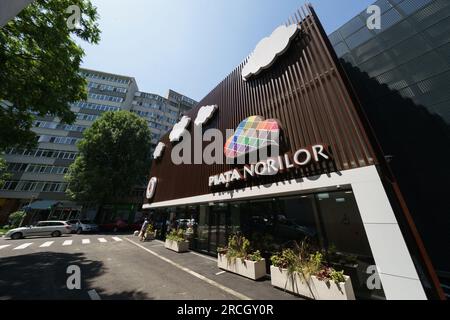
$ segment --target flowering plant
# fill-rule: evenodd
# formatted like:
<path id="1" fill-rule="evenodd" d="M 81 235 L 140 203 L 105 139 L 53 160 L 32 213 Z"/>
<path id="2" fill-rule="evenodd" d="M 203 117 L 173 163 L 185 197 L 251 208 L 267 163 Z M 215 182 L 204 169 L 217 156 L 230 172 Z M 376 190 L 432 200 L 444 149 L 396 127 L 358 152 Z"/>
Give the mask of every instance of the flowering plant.
<path id="1" fill-rule="evenodd" d="M 325 282 L 333 281 L 337 283 L 345 282 L 344 271 L 336 271 L 334 268 L 330 267 L 323 267 L 316 275 L 317 278 L 321 281 L 327 281 Z"/>

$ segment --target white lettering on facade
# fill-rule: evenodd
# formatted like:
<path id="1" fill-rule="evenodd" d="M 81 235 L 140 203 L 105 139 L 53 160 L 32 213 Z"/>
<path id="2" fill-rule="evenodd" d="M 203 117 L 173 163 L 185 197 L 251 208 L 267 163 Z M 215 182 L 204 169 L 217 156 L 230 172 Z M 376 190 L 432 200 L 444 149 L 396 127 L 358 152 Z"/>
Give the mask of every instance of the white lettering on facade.
<path id="1" fill-rule="evenodd" d="M 275 175 L 286 170 L 294 168 L 308 165 L 313 161 L 318 162 L 330 159 L 330 156 L 327 154 L 323 145 L 314 145 L 314 146 L 297 150 L 292 157 L 288 154 L 287 154 L 255 163 L 257 164 L 246 165 L 241 169 L 242 173 L 237 169 L 209 177 L 209 185 L 210 187 L 222 185 L 227 185 L 232 182 L 238 182 L 236 181 L 246 180 L 260 176 Z"/>

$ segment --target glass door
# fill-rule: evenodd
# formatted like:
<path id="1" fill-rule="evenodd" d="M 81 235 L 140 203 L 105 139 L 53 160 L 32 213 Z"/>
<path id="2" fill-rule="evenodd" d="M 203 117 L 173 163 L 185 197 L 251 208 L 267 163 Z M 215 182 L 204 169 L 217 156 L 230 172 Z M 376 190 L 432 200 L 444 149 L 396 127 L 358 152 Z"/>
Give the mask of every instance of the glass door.
<path id="1" fill-rule="evenodd" d="M 227 224 L 226 226 L 228 211 L 228 205 L 224 203 L 221 203 L 214 206 L 210 207 L 210 221 L 209 244 L 209 252 L 215 254 L 217 251 L 217 247 L 224 247 L 227 243 Z"/>
<path id="2" fill-rule="evenodd" d="M 195 227 L 194 234 L 194 249 L 205 252 L 209 252 L 209 233 L 210 225 L 209 227 L 210 222 L 209 211 L 209 207 L 204 205 L 199 207 L 198 223 Z"/>

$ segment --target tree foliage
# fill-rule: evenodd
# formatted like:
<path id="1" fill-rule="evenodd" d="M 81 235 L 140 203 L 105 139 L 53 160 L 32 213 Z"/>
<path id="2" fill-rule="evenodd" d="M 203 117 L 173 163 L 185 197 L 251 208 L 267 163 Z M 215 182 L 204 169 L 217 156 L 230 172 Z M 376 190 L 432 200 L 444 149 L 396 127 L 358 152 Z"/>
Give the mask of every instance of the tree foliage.
<path id="1" fill-rule="evenodd" d="M 150 150 L 151 146 L 151 133 L 145 120 L 128 111 L 119 111 L 117 112 L 105 112 L 92 126 L 84 132 L 84 136 L 78 145 L 80 155 L 70 167 L 65 179 L 69 184 L 67 192 L 72 199 L 79 202 L 116 203 L 129 197 L 135 186 L 144 184 L 151 162 Z"/>
<path id="2" fill-rule="evenodd" d="M 18 212 L 11 213 L 9 216 L 9 221 L 10 227 L 15 228 L 19 227 L 20 225 L 20 224 L 26 216 L 26 213 L 23 211 L 16 211 Z"/>
<path id="3" fill-rule="evenodd" d="M 70 109 L 69 103 L 86 99 L 86 81 L 79 73 L 80 64 L 84 55 L 84 51 L 73 39 L 77 37 L 90 43 L 98 43 L 100 38 L 100 31 L 96 22 L 98 18 L 96 8 L 92 6 L 90 0 L 36 0 L 0 30 L 0 150 L 13 146 L 27 147 L 34 146 L 36 142 L 35 136 L 31 129 L 35 113 L 41 116 L 50 115 L 59 117 L 63 122 L 72 123 L 75 119 L 75 115 Z M 67 22 L 72 14 L 66 12 L 67 8 L 72 5 L 78 6 L 81 12 L 80 23 L 74 28 L 70 28 Z"/>
<path id="4" fill-rule="evenodd" d="M 0 156 L 0 187 L 2 186 L 6 179 L 7 179 L 11 176 L 9 175 L 11 174 L 7 173 L 7 165 L 6 161 L 2 158 Z"/>

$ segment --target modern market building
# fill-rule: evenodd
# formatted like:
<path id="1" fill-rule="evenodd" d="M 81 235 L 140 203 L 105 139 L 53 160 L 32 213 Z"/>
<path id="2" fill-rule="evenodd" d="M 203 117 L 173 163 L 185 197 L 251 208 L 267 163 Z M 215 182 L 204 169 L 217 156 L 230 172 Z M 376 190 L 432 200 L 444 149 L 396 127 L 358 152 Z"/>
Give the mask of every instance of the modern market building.
<path id="1" fill-rule="evenodd" d="M 268 252 L 305 238 L 312 239 L 333 256 L 334 264 L 350 275 L 357 299 L 430 299 L 442 297 L 442 290 L 424 244 L 404 200 L 403 189 L 399 188 L 361 101 L 312 8 L 308 5 L 305 12 L 300 11 L 290 18 L 286 25 L 276 29 L 270 37 L 262 40 L 251 55 L 236 68 L 167 134 L 162 138 L 152 166 L 144 208 L 152 213 L 157 221 L 176 220 L 180 223 L 191 222 L 195 227 L 190 249 L 215 256 L 218 247 L 226 245 L 229 234 L 240 232 L 247 236 L 257 248 Z M 207 134 L 217 129 L 226 139 L 221 142 L 221 152 L 213 151 L 216 161 L 196 164 L 196 133 Z M 277 144 L 279 153 L 254 159 L 248 154 L 267 144 Z M 375 266 L 382 286 L 369 287 L 368 281 L 372 274 L 368 271 Z M 201 142 L 200 157 L 214 139 L 210 137 Z M 180 152 L 182 143 L 195 152 L 185 154 L 186 149 Z M 179 154 L 185 161 L 181 164 L 173 160 Z M 227 135 L 227 130 L 235 130 L 232 136 Z M 244 157 L 244 162 L 235 161 Z"/>

